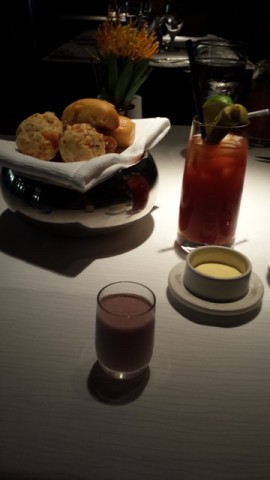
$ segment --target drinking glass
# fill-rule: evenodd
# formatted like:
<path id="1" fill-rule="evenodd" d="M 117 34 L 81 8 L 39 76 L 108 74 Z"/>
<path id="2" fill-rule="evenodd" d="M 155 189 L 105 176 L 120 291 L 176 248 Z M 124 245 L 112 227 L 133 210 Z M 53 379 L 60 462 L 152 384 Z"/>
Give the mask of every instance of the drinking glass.
<path id="1" fill-rule="evenodd" d="M 165 26 L 168 33 L 170 37 L 170 41 L 168 45 L 167 43 L 167 48 L 172 49 L 174 45 L 175 39 L 175 38 L 180 32 L 182 28 L 183 24 L 183 20 L 182 9 L 181 5 L 172 3 L 168 3 L 165 7 Z"/>
<path id="2" fill-rule="evenodd" d="M 199 246 L 208 245 L 218 245 L 232 247 L 234 243 L 246 168 L 248 146 L 247 135 L 247 125 L 231 127 L 215 127 L 219 139 L 226 132 L 225 136 L 217 144 L 207 143 L 200 132 L 209 131 L 210 125 L 201 124 L 195 116 L 193 120 L 186 156 L 183 177 L 180 203 L 177 242 L 184 251 L 188 252 Z M 218 132 L 223 129 L 222 133 Z"/>
<path id="3" fill-rule="evenodd" d="M 198 78 L 198 83 L 202 104 L 208 96 L 217 95 L 223 95 L 230 96 L 234 102 L 238 101 L 243 89 L 246 75 L 246 65 L 247 61 L 246 44 L 240 41 L 208 39 L 197 42 L 194 55 Z"/>
<path id="4" fill-rule="evenodd" d="M 139 283 L 127 281 L 120 281 L 108 285 L 101 289 L 97 296 L 96 321 L 96 351 L 98 360 L 103 370 L 115 379 L 130 379 L 144 372 L 148 365 L 152 356 L 154 343 L 155 311 L 156 299 L 154 293 L 147 287 Z"/>
<path id="5" fill-rule="evenodd" d="M 270 58 L 259 61 L 255 66 L 253 73 L 251 85 L 246 104 L 246 108 L 251 112 L 264 109 L 270 106 Z M 270 147 L 270 115 L 269 115 L 255 117 L 250 119 L 249 134 L 249 144 L 256 147 Z"/>

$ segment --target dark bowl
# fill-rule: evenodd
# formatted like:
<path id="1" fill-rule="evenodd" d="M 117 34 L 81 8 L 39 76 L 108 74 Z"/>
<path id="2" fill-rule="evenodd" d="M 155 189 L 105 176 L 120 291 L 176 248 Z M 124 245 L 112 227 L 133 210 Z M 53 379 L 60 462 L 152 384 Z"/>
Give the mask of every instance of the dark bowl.
<path id="1" fill-rule="evenodd" d="M 156 198 L 158 181 L 158 171 L 154 159 L 150 153 L 146 152 L 141 161 L 134 166 L 118 170 L 113 176 L 84 193 L 36 180 L 28 178 L 7 168 L 2 168 L 1 181 L 2 194 L 7 205 L 12 211 L 20 214 L 26 219 L 36 223 L 40 226 L 52 228 L 61 233 L 97 234 L 112 230 L 125 228 L 129 224 L 142 218 L 152 210 Z"/>

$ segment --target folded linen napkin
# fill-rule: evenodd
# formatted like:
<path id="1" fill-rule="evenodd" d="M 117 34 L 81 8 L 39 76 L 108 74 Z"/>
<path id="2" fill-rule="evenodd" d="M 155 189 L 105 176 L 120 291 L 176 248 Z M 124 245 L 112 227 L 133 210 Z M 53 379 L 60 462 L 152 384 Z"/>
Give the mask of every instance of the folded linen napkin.
<path id="1" fill-rule="evenodd" d="M 132 145 L 119 154 L 114 153 L 110 154 L 106 154 L 87 161 L 72 162 L 68 163 L 41 160 L 21 153 L 17 150 L 15 141 L 0 140 L 0 162 L 1 166 L 7 167 L 22 175 L 60 186 L 70 188 L 82 192 L 84 192 L 113 175 L 120 168 L 126 168 L 138 163 L 141 159 L 144 152 L 152 148 L 166 135 L 170 128 L 170 121 L 166 118 L 159 117 L 155 118 L 150 118 L 134 120 L 136 127 L 135 139 Z"/>

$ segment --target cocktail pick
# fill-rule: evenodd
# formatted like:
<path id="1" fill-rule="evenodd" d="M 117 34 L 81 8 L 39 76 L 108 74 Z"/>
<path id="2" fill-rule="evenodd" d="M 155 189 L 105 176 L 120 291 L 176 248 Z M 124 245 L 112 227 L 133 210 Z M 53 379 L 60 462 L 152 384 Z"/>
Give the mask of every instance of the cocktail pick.
<path id="1" fill-rule="evenodd" d="M 270 115 L 270 109 L 268 108 L 264 109 L 263 109 L 251 112 L 248 112 L 248 118 L 252 118 L 264 116 Z"/>

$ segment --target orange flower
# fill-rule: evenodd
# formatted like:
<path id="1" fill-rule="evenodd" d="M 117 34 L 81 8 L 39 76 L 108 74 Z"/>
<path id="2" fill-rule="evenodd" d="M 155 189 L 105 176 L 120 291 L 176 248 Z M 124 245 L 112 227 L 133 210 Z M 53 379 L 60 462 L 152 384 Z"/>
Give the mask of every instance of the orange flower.
<path id="1" fill-rule="evenodd" d="M 112 103 L 119 109 L 124 109 L 129 105 L 137 91 L 149 75 L 152 69 L 148 67 L 151 59 L 157 52 L 159 45 L 154 32 L 148 32 L 146 23 L 140 28 L 129 25 L 124 25 L 118 22 L 114 24 L 111 20 L 107 20 L 99 26 L 96 32 L 96 38 L 97 46 L 104 69 L 106 80 L 101 89 L 100 98 L 108 101 Z"/>
<path id="2" fill-rule="evenodd" d="M 130 25 L 122 25 L 120 22 L 115 24 L 108 20 L 98 27 L 96 34 L 96 39 L 99 52 L 104 57 L 112 55 L 119 57 L 128 58 L 134 61 L 137 61 L 145 59 L 151 59 L 157 52 L 159 45 L 154 32 L 148 32 L 146 23 L 139 29 Z"/>

